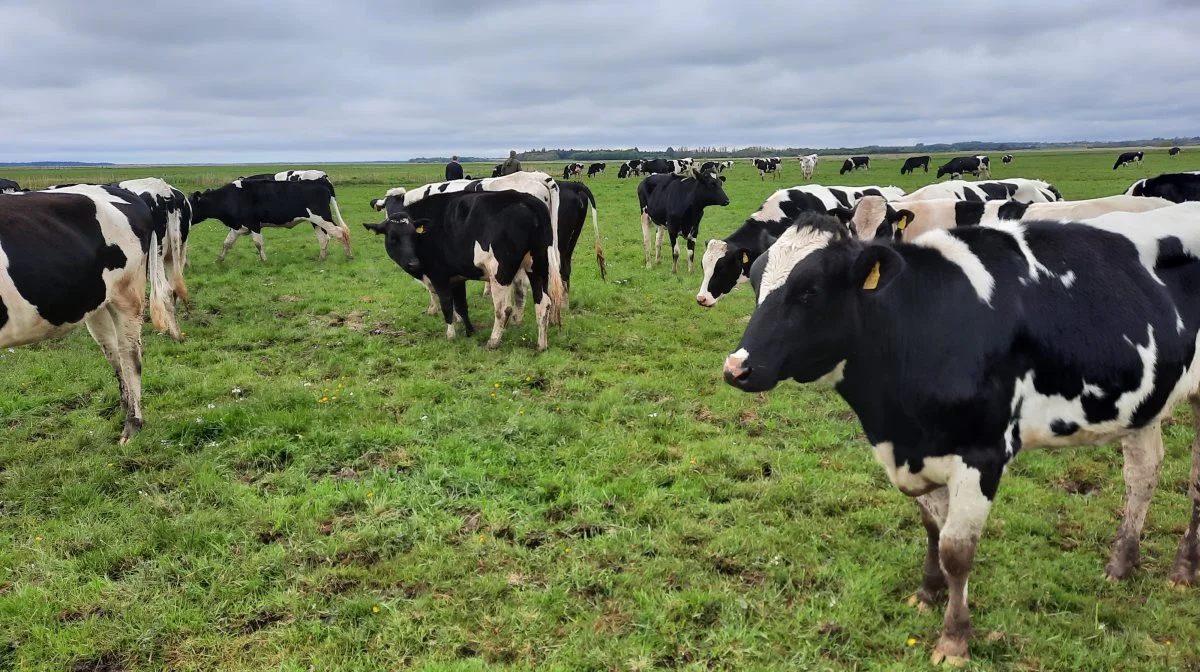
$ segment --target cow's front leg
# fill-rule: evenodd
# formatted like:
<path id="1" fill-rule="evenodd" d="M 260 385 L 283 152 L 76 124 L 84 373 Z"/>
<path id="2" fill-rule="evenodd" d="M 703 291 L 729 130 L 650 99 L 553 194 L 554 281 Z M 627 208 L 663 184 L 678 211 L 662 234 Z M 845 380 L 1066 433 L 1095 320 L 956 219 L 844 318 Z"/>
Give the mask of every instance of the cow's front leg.
<path id="1" fill-rule="evenodd" d="M 655 241 L 655 254 L 654 261 L 656 264 L 661 262 L 661 249 L 664 236 L 663 226 L 659 225 L 656 226 Z"/>
<path id="2" fill-rule="evenodd" d="M 325 261 L 328 255 L 329 237 L 321 226 L 314 224 L 313 226 L 319 246 L 319 261 Z"/>
<path id="3" fill-rule="evenodd" d="M 944 618 L 942 635 L 932 657 L 933 664 L 962 665 L 969 659 L 968 644 L 972 632 L 967 597 L 968 580 L 979 540 L 990 510 L 1002 468 L 1000 463 L 979 468 L 967 465 L 960 460 L 952 468 L 946 487 L 949 491 L 946 520 L 940 532 L 938 546 L 939 561 L 949 587 L 949 596 Z"/>
<path id="4" fill-rule="evenodd" d="M 670 231 L 670 235 L 673 261 L 672 268 L 672 273 L 677 273 L 678 267 L 678 260 L 680 252 L 679 248 L 678 233 L 673 227 Z"/>
<path id="5" fill-rule="evenodd" d="M 925 612 L 944 599 L 947 586 L 946 578 L 940 567 L 939 552 L 940 531 L 945 522 L 948 508 L 949 493 L 947 488 L 943 487 L 928 494 L 916 498 L 915 501 L 919 508 L 927 536 L 927 551 L 923 566 L 923 573 L 921 586 L 915 594 L 909 598 L 908 605 L 917 607 L 921 612 Z"/>
<path id="6" fill-rule="evenodd" d="M 455 314 L 452 288 L 448 286 L 444 287 L 435 287 L 446 326 L 446 339 L 454 339 L 456 336 L 456 331 L 454 325 L 454 316 Z"/>
<path id="7" fill-rule="evenodd" d="M 513 293 L 513 309 L 510 320 L 513 324 L 519 324 L 523 322 L 524 315 L 526 307 L 527 296 L 531 287 L 529 279 L 526 271 L 520 271 L 515 277 L 512 285 Z"/>
<path id="8" fill-rule="evenodd" d="M 640 219 L 643 236 L 645 255 L 645 264 L 647 269 L 652 269 L 651 256 L 651 239 L 652 229 L 651 221 L 648 214 L 643 212 Z"/>
<path id="9" fill-rule="evenodd" d="M 263 262 L 267 262 L 267 257 L 264 250 L 264 243 L 260 229 L 255 231 L 251 231 L 251 236 L 257 250 L 259 258 Z"/>
<path id="10" fill-rule="evenodd" d="M 238 238 L 249 233 L 249 229 L 244 227 L 237 229 L 231 229 L 225 239 L 221 251 L 215 260 L 219 263 L 224 261 L 228 253 Z"/>
<path id="11" fill-rule="evenodd" d="M 467 336 L 473 335 L 475 330 L 473 325 L 469 318 L 466 289 L 466 280 L 452 286 L 452 293 L 455 315 L 455 320 L 463 322 Z"/>
<path id="12" fill-rule="evenodd" d="M 494 349 L 498 347 L 505 328 L 513 310 L 511 303 L 512 295 L 512 285 L 504 285 L 494 278 L 490 278 L 491 292 L 494 308 L 494 323 L 492 333 L 486 344 L 487 349 Z"/>
<path id="13" fill-rule="evenodd" d="M 1180 543 L 1173 569 L 1168 578 L 1173 586 L 1180 588 L 1190 585 L 1195 581 L 1197 571 L 1200 567 L 1200 513 L 1200 398 L 1193 397 L 1191 401 L 1193 416 L 1193 425 L 1196 432 L 1192 446 L 1192 463 L 1189 482 L 1189 495 L 1192 502 L 1192 513 Z"/>
<path id="14" fill-rule="evenodd" d="M 688 251 L 688 273 L 690 274 L 694 272 L 695 233 L 687 235 L 686 243 Z"/>
<path id="15" fill-rule="evenodd" d="M 1155 422 L 1122 441 L 1122 450 L 1124 458 L 1125 502 L 1123 517 L 1110 559 L 1105 568 L 1106 577 L 1110 582 L 1126 578 L 1139 561 L 1140 538 L 1151 498 L 1156 487 L 1164 454 L 1160 424 Z"/>

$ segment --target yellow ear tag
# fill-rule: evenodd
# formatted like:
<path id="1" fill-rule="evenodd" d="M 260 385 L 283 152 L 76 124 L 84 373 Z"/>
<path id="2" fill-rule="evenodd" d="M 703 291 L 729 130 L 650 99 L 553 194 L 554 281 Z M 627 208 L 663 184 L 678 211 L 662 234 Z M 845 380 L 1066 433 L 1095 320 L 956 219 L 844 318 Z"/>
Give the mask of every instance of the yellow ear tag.
<path id="1" fill-rule="evenodd" d="M 898 230 L 904 230 L 907 225 L 908 221 L 907 216 L 903 216 L 898 222 L 896 226 Z"/>
<path id="2" fill-rule="evenodd" d="M 879 262 L 876 262 L 864 283 L 863 288 L 866 290 L 875 290 L 878 286 L 880 278 L 880 266 Z"/>
<path id="3" fill-rule="evenodd" d="M 420 225 L 415 228 L 415 232 L 418 234 L 422 234 L 426 231 L 424 225 Z"/>
<path id="4" fill-rule="evenodd" d="M 744 252 L 742 254 L 742 263 L 745 264 L 749 262 L 749 258 L 748 253 Z"/>

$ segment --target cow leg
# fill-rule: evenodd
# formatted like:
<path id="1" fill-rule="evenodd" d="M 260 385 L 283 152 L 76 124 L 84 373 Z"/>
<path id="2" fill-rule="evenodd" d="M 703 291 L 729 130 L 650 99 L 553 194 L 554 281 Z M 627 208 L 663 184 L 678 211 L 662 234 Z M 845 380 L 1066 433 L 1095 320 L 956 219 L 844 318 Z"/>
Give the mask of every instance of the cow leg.
<path id="1" fill-rule="evenodd" d="M 320 248 L 319 261 L 325 261 L 328 255 L 329 237 L 322 227 L 314 224 L 314 230 Z"/>
<path id="2" fill-rule="evenodd" d="M 513 311 L 511 301 L 513 292 L 511 285 L 504 285 L 494 278 L 489 278 L 494 309 L 494 323 L 491 335 L 485 346 L 488 350 L 498 348 L 505 327 Z"/>
<path id="3" fill-rule="evenodd" d="M 1000 477 L 1001 466 L 985 467 L 986 473 L 960 462 L 953 469 L 947 483 L 949 493 L 946 519 L 939 536 L 938 547 L 939 560 L 949 588 L 949 596 L 944 618 L 942 635 L 932 657 L 933 664 L 945 662 L 951 665 L 960 665 L 968 660 L 968 642 L 972 631 L 967 598 L 967 585 L 978 543 L 993 501 L 985 494 L 984 483 L 992 492 Z"/>
<path id="4" fill-rule="evenodd" d="M 528 278 L 530 285 L 530 292 L 535 302 L 535 318 L 537 326 L 537 351 L 544 352 L 548 347 L 548 330 L 551 319 L 551 300 L 547 290 L 548 278 L 532 272 Z"/>
<path id="5" fill-rule="evenodd" d="M 916 606 L 921 612 L 925 612 L 944 599 L 947 586 L 946 577 L 941 568 L 939 554 L 940 531 L 945 522 L 949 501 L 949 490 L 944 487 L 915 499 L 920 511 L 923 524 L 927 533 L 927 551 L 923 566 L 923 574 L 921 587 L 908 601 L 909 606 Z"/>
<path id="6" fill-rule="evenodd" d="M 654 259 L 655 263 L 661 263 L 661 249 L 664 236 L 663 235 L 663 226 L 656 226 L 656 238 L 655 257 Z"/>
<path id="7" fill-rule="evenodd" d="M 651 258 L 651 223 L 648 215 L 643 211 L 640 220 L 643 236 L 646 269 L 652 269 Z"/>
<path id="8" fill-rule="evenodd" d="M 1125 496 L 1124 513 L 1110 559 L 1105 568 L 1106 577 L 1110 582 L 1126 578 L 1139 561 L 1140 538 L 1151 498 L 1156 487 L 1164 453 L 1160 424 L 1156 422 L 1122 441 L 1122 450 L 1124 458 Z"/>
<path id="9" fill-rule="evenodd" d="M 219 264 L 224 261 L 228 253 L 238 238 L 249 233 L 249 229 L 243 227 L 238 229 L 231 229 L 225 238 L 222 249 L 216 260 Z"/>
<path id="10" fill-rule="evenodd" d="M 468 311 L 466 288 L 466 282 L 464 281 L 453 286 L 452 293 L 455 314 L 454 319 L 463 323 L 468 337 L 473 335 L 475 330 L 469 318 Z"/>
<path id="11" fill-rule="evenodd" d="M 527 273 L 521 270 L 515 277 L 513 283 L 513 302 L 514 308 L 510 320 L 514 324 L 518 324 L 522 323 L 526 306 L 526 301 L 528 292 L 531 288 Z"/>
<path id="12" fill-rule="evenodd" d="M 267 259 L 264 249 L 261 231 L 252 231 L 251 234 L 252 239 L 256 247 L 260 260 L 266 263 Z"/>
<path id="13" fill-rule="evenodd" d="M 435 287 L 444 319 L 446 324 L 446 339 L 454 339 L 456 336 L 456 331 L 454 325 L 454 317 L 455 313 L 452 287 L 438 288 Z"/>
<path id="14" fill-rule="evenodd" d="M 427 315 L 432 316 L 437 315 L 440 309 L 440 305 L 437 296 L 436 292 L 431 282 L 427 276 L 422 276 L 420 281 L 428 291 L 429 298 L 429 302 L 425 311 Z"/>
<path id="15" fill-rule="evenodd" d="M 141 342 L 142 304 L 139 297 L 123 302 L 131 305 L 121 306 L 110 304 L 92 314 L 86 321 L 87 328 L 113 369 L 118 381 L 121 401 L 126 416 L 120 442 L 126 444 L 143 426 L 141 406 Z"/>
<path id="16" fill-rule="evenodd" d="M 1191 399 L 1193 418 L 1193 424 L 1197 431 L 1192 447 L 1192 464 L 1189 483 L 1189 494 L 1192 501 L 1192 513 L 1180 545 L 1173 568 L 1168 578 L 1172 585 L 1179 587 L 1190 585 L 1195 581 L 1197 570 L 1200 566 L 1200 516 L 1200 398 L 1194 397 Z"/>
<path id="17" fill-rule="evenodd" d="M 670 233 L 671 245 L 673 261 L 672 269 L 672 273 L 677 273 L 678 266 L 679 250 L 678 233 L 673 230 Z"/>
<path id="18" fill-rule="evenodd" d="M 695 240 L 694 235 L 689 235 L 686 240 L 686 243 L 688 251 L 688 273 L 690 274 L 694 272 L 694 262 Z"/>

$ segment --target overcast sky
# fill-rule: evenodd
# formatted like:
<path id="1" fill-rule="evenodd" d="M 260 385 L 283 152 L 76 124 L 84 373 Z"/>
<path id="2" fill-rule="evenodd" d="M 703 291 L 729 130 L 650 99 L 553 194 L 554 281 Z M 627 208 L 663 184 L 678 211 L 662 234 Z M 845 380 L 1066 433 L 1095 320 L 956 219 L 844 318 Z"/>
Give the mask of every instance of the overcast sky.
<path id="1" fill-rule="evenodd" d="M 0 115 L 4 128 L 0 161 L 63 160 L 130 162 L 279 162 L 385 160 L 452 153 L 495 156 L 533 147 L 842 146 L 973 140 L 1104 140 L 1200 134 L 1200 2 L 1189 0 L 1009 0 L 1005 2 L 818 0 L 655 0 L 576 2 L 524 0 L 291 0 L 276 3 L 215 0 L 0 0 Z"/>

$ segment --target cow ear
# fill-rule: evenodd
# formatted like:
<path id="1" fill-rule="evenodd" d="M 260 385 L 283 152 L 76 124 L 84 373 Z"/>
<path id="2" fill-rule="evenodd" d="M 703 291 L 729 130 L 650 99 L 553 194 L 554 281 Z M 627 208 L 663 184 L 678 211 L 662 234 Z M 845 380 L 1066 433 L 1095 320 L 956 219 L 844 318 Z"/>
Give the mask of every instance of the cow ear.
<path id="1" fill-rule="evenodd" d="M 849 227 L 854 215 L 855 210 L 853 209 L 844 207 L 840 205 L 829 211 L 830 214 Z"/>
<path id="2" fill-rule="evenodd" d="M 889 245 L 874 244 L 865 246 L 851 267 L 851 280 L 854 286 L 861 286 L 865 292 L 876 292 L 885 289 L 904 269 L 905 263 L 902 257 Z"/>
<path id="3" fill-rule="evenodd" d="M 721 181 L 719 182 L 725 183 L 726 181 L 726 176 L 725 176 L 722 175 L 717 178 Z"/>
<path id="4" fill-rule="evenodd" d="M 387 229 L 387 222 L 375 224 L 369 223 L 363 223 L 364 228 L 375 233 L 377 235 L 385 233 Z"/>
<path id="5" fill-rule="evenodd" d="M 200 198 L 201 196 L 201 192 L 197 191 L 196 191 L 191 195 L 190 200 L 194 201 Z"/>
<path id="6" fill-rule="evenodd" d="M 895 229 L 899 232 L 903 231 L 913 220 L 915 216 L 912 211 L 906 209 L 902 209 L 896 212 L 894 222 Z"/>

